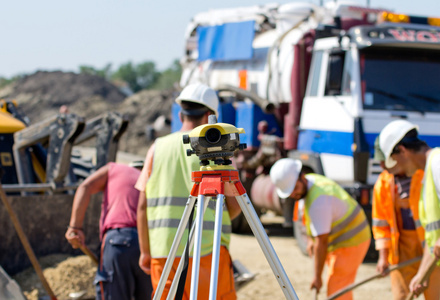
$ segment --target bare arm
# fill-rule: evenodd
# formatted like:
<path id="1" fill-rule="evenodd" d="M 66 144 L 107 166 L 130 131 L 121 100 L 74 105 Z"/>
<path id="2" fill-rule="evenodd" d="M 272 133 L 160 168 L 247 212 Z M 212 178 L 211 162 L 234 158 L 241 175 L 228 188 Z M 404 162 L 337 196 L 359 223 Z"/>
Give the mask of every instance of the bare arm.
<path id="1" fill-rule="evenodd" d="M 146 195 L 142 191 L 139 195 L 139 200 L 137 210 L 137 225 L 139 242 L 140 250 L 140 255 L 139 264 L 141 268 L 146 274 L 150 274 L 151 270 L 150 267 L 151 257 L 150 253 L 149 236 L 148 227 L 147 210 L 147 206 Z"/>
<path id="2" fill-rule="evenodd" d="M 376 268 L 377 272 L 383 275 L 384 276 L 388 274 L 389 263 L 388 260 L 389 250 L 388 248 L 384 248 L 379 250 L 379 256 Z"/>
<path id="3" fill-rule="evenodd" d="M 424 275 L 428 272 L 429 272 L 428 279 L 432 270 L 429 270 L 432 264 L 434 264 L 437 260 L 438 258 L 433 256 L 430 251 L 428 245 L 425 245 L 423 256 L 417 273 L 412 279 L 409 286 L 410 290 L 417 296 L 421 294 L 428 286 L 428 280 L 423 280 Z M 436 243 L 440 243 L 439 239 Z"/>
<path id="4" fill-rule="evenodd" d="M 147 274 L 151 274 L 151 259 L 149 239 L 149 234 L 147 212 L 147 198 L 145 190 L 147 182 L 151 174 L 153 162 L 154 148 L 154 144 L 148 151 L 144 164 L 144 167 L 138 180 L 136 184 L 136 188 L 140 190 L 137 211 L 137 226 L 140 251 L 139 265 L 142 270 Z"/>
<path id="5" fill-rule="evenodd" d="M 308 236 L 307 237 L 307 242 L 306 251 L 309 256 L 312 257 L 314 256 L 314 241 L 312 237 Z"/>
<path id="6" fill-rule="evenodd" d="M 240 195 L 234 183 L 226 182 L 224 187 L 225 191 L 224 190 L 225 196 L 225 200 L 229 214 L 231 220 L 232 220 L 238 216 L 241 212 L 241 208 L 238 203 L 235 197 Z"/>
<path id="7" fill-rule="evenodd" d="M 65 234 L 66 238 L 73 248 L 77 248 L 81 245 L 84 245 L 85 237 L 82 229 L 83 225 L 84 217 L 92 195 L 104 190 L 107 182 L 108 176 L 109 165 L 105 165 L 99 169 L 83 181 L 78 188 L 75 194 L 72 207 L 71 217 L 68 228 Z"/>
<path id="8" fill-rule="evenodd" d="M 225 193 L 226 198 L 225 203 L 226 203 L 229 214 L 231 220 L 235 218 L 241 213 L 241 209 L 235 197 L 235 195 L 226 194 L 226 191 Z M 238 192 L 235 194 L 238 195 Z"/>
<path id="9" fill-rule="evenodd" d="M 314 265 L 315 273 L 314 278 L 311 285 L 310 289 L 316 289 L 318 293 L 322 286 L 322 273 L 327 254 L 328 238 L 329 234 L 324 234 L 316 237 L 315 238 L 314 251 L 314 255 L 315 267 Z"/>

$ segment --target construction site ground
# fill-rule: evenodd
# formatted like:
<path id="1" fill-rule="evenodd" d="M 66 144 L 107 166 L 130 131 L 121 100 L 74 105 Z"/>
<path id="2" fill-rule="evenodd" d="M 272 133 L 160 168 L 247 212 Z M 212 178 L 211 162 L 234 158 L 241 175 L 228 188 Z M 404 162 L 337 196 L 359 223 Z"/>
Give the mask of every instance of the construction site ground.
<path id="1" fill-rule="evenodd" d="M 237 295 L 239 300 L 251 299 L 255 300 L 272 299 L 270 300 L 285 299 L 284 295 L 254 235 L 232 234 L 230 250 L 233 261 L 237 260 L 251 272 L 256 275 L 254 279 L 240 288 Z M 314 299 L 315 293 L 309 289 L 313 274 L 313 260 L 301 253 L 289 229 L 282 228 L 282 218 L 269 213 L 262 217 L 262 222 L 267 230 L 271 242 L 297 294 L 300 299 Z M 49 283 L 59 299 L 69 299 L 69 293 L 86 291 L 85 299 L 93 299 L 94 290 L 92 285 L 95 268 L 87 256 L 69 257 L 65 255 L 51 255 L 40 260 Z M 354 298 L 358 300 L 381 299 L 392 299 L 389 278 L 381 278 L 370 282 L 354 290 Z M 28 299 L 37 300 L 45 294 L 36 274 L 31 268 L 13 277 L 19 284 Z M 375 263 L 363 263 L 358 272 L 357 281 L 364 279 L 375 274 Z M 325 287 L 318 296 L 318 299 L 325 299 Z"/>

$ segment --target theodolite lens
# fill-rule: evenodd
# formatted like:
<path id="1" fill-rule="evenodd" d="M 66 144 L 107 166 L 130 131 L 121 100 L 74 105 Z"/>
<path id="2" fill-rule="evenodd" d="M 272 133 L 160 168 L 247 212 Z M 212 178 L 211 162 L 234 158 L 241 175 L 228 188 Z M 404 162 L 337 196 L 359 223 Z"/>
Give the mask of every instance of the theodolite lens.
<path id="1" fill-rule="evenodd" d="M 217 144 L 221 139 L 221 131 L 216 128 L 211 128 L 207 130 L 205 134 L 206 141 L 211 144 Z"/>

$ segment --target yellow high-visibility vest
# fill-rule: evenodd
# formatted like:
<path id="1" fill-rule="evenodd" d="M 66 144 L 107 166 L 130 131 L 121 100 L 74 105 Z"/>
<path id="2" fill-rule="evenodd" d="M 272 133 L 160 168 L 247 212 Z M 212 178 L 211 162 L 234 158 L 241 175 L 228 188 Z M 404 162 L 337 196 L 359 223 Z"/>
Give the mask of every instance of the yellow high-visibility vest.
<path id="1" fill-rule="evenodd" d="M 329 234 L 327 251 L 330 252 L 339 248 L 356 246 L 367 240 L 371 239 L 370 227 L 364 212 L 358 203 L 341 187 L 333 181 L 321 175 L 315 174 L 308 174 L 307 177 L 313 177 L 313 185 L 307 194 L 305 201 L 305 217 L 308 234 L 311 235 L 310 225 L 311 221 L 309 214 L 309 210 L 314 201 L 320 196 L 325 195 L 330 195 L 336 197 L 347 204 L 348 209 L 344 216 L 331 224 L 331 230 Z"/>
<path id="2" fill-rule="evenodd" d="M 154 258 L 160 258 L 167 257 L 169 253 L 187 202 L 193 184 L 191 180 L 191 172 L 200 170 L 199 159 L 195 155 L 188 157 L 185 150 L 189 148 L 189 144 L 183 144 L 182 136 L 184 132 L 177 132 L 161 138 L 156 139 L 153 163 L 153 169 L 146 186 L 147 210 L 151 256 Z M 215 214 L 216 201 L 210 201 L 204 216 L 201 249 L 201 256 L 206 255 L 212 252 L 214 234 Z M 224 206 L 222 223 L 221 244 L 227 247 L 229 246 L 231 229 L 231 222 L 226 206 Z M 188 234 L 186 229 L 179 247 L 176 256 L 181 256 L 187 241 Z"/>
<path id="3" fill-rule="evenodd" d="M 425 230 L 425 241 L 426 245 L 428 245 L 432 252 L 435 243 L 440 237 L 440 204 L 438 195 L 436 189 L 435 183 L 433 178 L 432 169 L 431 163 L 434 156 L 440 155 L 440 148 L 433 148 L 429 156 L 425 169 L 424 185 L 423 185 L 419 203 L 419 214 L 421 223 Z"/>

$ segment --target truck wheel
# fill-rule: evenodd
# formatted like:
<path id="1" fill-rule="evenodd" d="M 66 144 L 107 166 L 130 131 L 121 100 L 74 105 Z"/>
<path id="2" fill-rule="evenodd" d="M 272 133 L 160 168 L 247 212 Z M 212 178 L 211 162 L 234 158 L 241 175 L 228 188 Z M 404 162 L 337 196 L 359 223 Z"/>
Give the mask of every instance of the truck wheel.
<path id="1" fill-rule="evenodd" d="M 307 237 L 306 228 L 302 221 L 294 221 L 293 232 L 298 245 L 301 251 L 304 255 L 308 256 L 307 251 Z"/>

